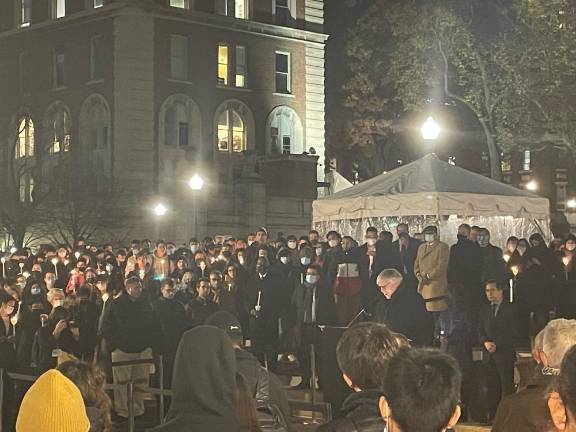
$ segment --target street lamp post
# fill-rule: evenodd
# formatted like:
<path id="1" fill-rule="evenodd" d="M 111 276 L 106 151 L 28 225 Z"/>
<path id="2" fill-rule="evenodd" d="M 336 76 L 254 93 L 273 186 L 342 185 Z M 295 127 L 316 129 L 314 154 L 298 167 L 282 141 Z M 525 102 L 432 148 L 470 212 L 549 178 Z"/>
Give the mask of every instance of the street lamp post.
<path id="1" fill-rule="evenodd" d="M 189 183 L 189 188 L 193 191 L 192 202 L 194 209 L 194 232 L 193 237 L 198 239 L 198 211 L 197 198 L 197 194 L 204 186 L 204 179 L 197 173 L 190 178 Z"/>
<path id="2" fill-rule="evenodd" d="M 433 153 L 433 144 L 438 138 L 441 132 L 439 124 L 435 120 L 431 115 L 424 123 L 421 128 L 421 134 L 425 144 L 426 144 L 428 153 Z"/>

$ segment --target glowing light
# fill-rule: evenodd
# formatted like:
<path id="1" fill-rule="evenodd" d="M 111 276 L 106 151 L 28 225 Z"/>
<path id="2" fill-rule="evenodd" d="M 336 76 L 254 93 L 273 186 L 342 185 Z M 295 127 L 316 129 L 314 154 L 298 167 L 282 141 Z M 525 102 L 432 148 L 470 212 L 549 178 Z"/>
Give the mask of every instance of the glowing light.
<path id="1" fill-rule="evenodd" d="M 566 204 L 567 208 L 572 209 L 576 209 L 576 199 L 571 199 L 566 202 Z"/>
<path id="2" fill-rule="evenodd" d="M 167 212 L 167 208 L 164 204 L 160 203 L 156 205 L 154 209 L 154 213 L 158 216 L 164 216 Z"/>
<path id="3" fill-rule="evenodd" d="M 504 253 L 503 258 L 506 263 L 508 263 L 511 257 L 509 254 L 505 254 Z"/>
<path id="4" fill-rule="evenodd" d="M 537 191 L 538 189 L 538 183 L 533 180 L 529 182 L 525 186 L 527 190 L 532 191 Z"/>
<path id="5" fill-rule="evenodd" d="M 204 184 L 204 180 L 197 174 L 195 174 L 189 181 L 189 187 L 193 190 L 199 190 L 203 188 Z"/>
<path id="6" fill-rule="evenodd" d="M 570 261 L 571 261 L 569 257 L 563 257 L 562 259 L 563 265 L 567 267 L 569 265 Z"/>
<path id="7" fill-rule="evenodd" d="M 421 128 L 421 133 L 424 140 L 435 140 L 439 138 L 440 132 L 440 128 L 439 124 L 435 121 L 433 117 L 428 117 L 428 118 Z"/>
<path id="8" fill-rule="evenodd" d="M 516 277 L 519 273 L 519 268 L 517 266 L 513 266 L 512 268 L 511 266 L 511 270 L 514 276 Z"/>

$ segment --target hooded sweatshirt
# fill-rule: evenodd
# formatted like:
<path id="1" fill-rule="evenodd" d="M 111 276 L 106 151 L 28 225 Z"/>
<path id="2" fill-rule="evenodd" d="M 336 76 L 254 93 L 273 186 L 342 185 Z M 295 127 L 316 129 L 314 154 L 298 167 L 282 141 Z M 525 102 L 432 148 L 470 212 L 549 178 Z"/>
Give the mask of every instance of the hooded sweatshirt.
<path id="1" fill-rule="evenodd" d="M 237 432 L 239 428 L 236 380 L 236 365 L 234 349 L 228 336 L 223 330 L 208 326 L 199 326 L 183 334 L 175 358 L 172 386 L 173 395 L 171 407 L 167 415 L 165 424 L 154 429 L 150 432 Z"/>

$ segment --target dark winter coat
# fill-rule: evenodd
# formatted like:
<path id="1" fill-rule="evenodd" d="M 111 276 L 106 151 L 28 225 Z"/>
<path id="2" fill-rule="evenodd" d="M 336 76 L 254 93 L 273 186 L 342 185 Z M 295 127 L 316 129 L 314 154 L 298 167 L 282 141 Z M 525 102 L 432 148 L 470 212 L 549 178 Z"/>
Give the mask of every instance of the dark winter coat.
<path id="1" fill-rule="evenodd" d="M 347 397 L 341 409 L 341 413 L 343 414 L 343 418 L 332 421 L 318 428 L 316 432 L 349 432 L 354 430 L 358 432 L 381 432 L 384 428 L 385 424 L 381 416 L 378 405 L 380 397 L 383 394 L 378 390 L 367 390 L 354 393 Z"/>

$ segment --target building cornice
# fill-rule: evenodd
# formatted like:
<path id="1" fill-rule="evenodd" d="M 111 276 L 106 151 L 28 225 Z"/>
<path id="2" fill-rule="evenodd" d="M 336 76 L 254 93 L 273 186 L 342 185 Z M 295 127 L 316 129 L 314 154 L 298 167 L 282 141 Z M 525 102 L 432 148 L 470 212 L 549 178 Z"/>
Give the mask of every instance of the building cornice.
<path id="1" fill-rule="evenodd" d="M 303 42 L 307 44 L 318 45 L 324 45 L 329 36 L 327 34 L 292 28 L 285 27 L 264 23 L 190 10 L 179 10 L 175 8 L 162 8 L 158 6 L 144 3 L 139 5 L 129 1 L 118 1 L 110 4 L 102 8 L 89 10 L 75 13 L 57 20 L 48 20 L 37 23 L 29 27 L 13 29 L 0 33 L 0 40 L 12 37 L 45 30 L 50 31 L 56 31 L 68 26 L 74 26 L 105 19 L 109 19 L 122 14 L 138 12 L 159 19 L 163 19 L 221 29 L 227 31 L 232 31 L 286 40 Z"/>

